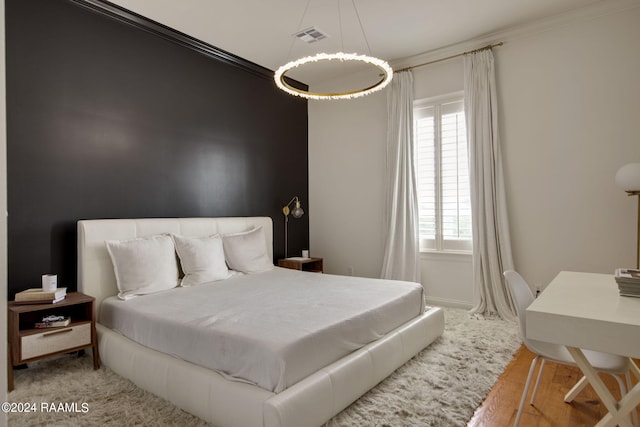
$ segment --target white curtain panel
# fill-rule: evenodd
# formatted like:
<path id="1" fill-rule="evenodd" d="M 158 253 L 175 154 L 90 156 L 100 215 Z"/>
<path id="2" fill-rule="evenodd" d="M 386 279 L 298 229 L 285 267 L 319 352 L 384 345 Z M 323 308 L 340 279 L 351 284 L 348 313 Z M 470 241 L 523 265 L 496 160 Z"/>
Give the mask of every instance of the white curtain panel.
<path id="1" fill-rule="evenodd" d="M 465 112 L 467 124 L 470 163 L 473 242 L 473 269 L 474 303 L 473 312 L 486 316 L 498 315 L 505 319 L 515 320 L 515 309 L 502 273 L 513 268 L 500 146 L 498 131 L 498 113 L 493 52 L 489 49 L 465 55 L 464 59 L 465 87 Z"/>
<path id="2" fill-rule="evenodd" d="M 419 248 L 417 186 L 414 158 L 413 125 L 413 77 L 410 71 L 395 74 L 388 95 L 387 166 L 386 237 L 385 252 L 381 278 L 419 282 Z"/>

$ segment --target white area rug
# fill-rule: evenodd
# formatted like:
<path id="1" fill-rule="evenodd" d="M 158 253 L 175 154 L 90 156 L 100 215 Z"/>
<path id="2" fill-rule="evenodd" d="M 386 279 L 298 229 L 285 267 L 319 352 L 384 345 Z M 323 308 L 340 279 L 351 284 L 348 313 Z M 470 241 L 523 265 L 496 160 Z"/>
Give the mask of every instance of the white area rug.
<path id="1" fill-rule="evenodd" d="M 327 423 L 326 427 L 359 426 L 464 426 L 471 417 L 510 360 L 520 344 L 516 324 L 498 320 L 475 320 L 463 310 L 445 308 L 445 332 L 440 338 L 381 383 Z M 80 357 L 68 356 L 30 364 L 28 369 L 15 371 L 15 390 L 9 394 L 9 401 L 33 404 L 38 412 L 8 414 L 9 426 L 208 426 L 205 422 L 181 410 L 164 400 L 144 391 L 104 367 L 97 371 L 92 370 L 91 356 Z M 43 401 L 46 405 L 50 412 L 43 412 Z M 55 411 L 59 409 L 73 410 L 73 412 Z"/>

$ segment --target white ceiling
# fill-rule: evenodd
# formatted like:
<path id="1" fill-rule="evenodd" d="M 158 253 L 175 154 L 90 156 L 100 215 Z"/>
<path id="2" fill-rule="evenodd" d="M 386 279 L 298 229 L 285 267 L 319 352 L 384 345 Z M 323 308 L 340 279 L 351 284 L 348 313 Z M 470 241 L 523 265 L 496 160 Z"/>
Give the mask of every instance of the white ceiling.
<path id="1" fill-rule="evenodd" d="M 355 0 L 355 10 L 351 0 L 118 0 L 111 2 L 272 70 L 289 61 L 320 52 L 346 51 L 373 55 L 391 62 L 481 37 L 488 34 L 559 14 L 604 0 Z M 332 37 L 313 44 L 306 44 L 291 37 L 297 31 L 314 25 Z M 311 75 L 293 76 L 308 83 L 318 77 Z M 355 12 L 356 8 L 370 49 L 362 35 Z"/>

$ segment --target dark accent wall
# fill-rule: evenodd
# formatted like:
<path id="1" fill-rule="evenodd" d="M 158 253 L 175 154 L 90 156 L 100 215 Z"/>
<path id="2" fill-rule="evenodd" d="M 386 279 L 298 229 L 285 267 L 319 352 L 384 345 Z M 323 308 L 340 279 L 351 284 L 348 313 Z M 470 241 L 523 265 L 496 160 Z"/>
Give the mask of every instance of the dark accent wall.
<path id="1" fill-rule="evenodd" d="M 284 224 L 281 207 L 297 194 L 306 208 L 308 197 L 307 101 L 281 93 L 274 85 L 270 71 L 181 34 L 170 36 L 170 30 L 106 3 L 97 1 L 45 0 L 6 0 L 7 131 L 8 135 L 8 229 L 9 299 L 19 290 L 39 286 L 42 273 L 57 273 L 59 283 L 76 290 L 76 222 L 81 219 L 102 218 L 218 216 L 271 216 L 274 220 L 274 250 L 276 258 L 284 253 Z M 308 215 L 289 222 L 289 255 L 308 247 Z M 91 9 L 91 5 L 118 11 L 115 18 Z"/>

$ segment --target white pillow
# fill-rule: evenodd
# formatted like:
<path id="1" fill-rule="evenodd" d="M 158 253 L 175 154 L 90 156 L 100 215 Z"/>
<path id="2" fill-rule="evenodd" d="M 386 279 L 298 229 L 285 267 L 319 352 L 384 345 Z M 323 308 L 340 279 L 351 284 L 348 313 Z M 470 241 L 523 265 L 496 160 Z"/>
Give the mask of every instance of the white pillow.
<path id="1" fill-rule="evenodd" d="M 246 232 L 223 235 L 223 243 L 226 260 L 231 269 L 245 273 L 255 273 L 265 271 L 274 268 L 273 263 L 268 254 L 267 247 L 262 226 Z"/>
<path id="2" fill-rule="evenodd" d="M 230 274 L 226 264 L 223 248 L 222 238 L 218 235 L 206 237 L 190 237 L 173 235 L 176 251 L 180 259 L 182 269 L 185 275 L 182 279 L 181 286 L 186 287 L 228 278 Z"/>
<path id="3" fill-rule="evenodd" d="M 174 245 L 173 241 L 169 235 L 157 235 L 151 237 L 120 241 L 116 240 L 105 241 L 113 264 L 119 292 L 118 297 L 122 299 L 128 299 L 135 296 L 153 293 L 177 287 L 179 277 Z"/>

